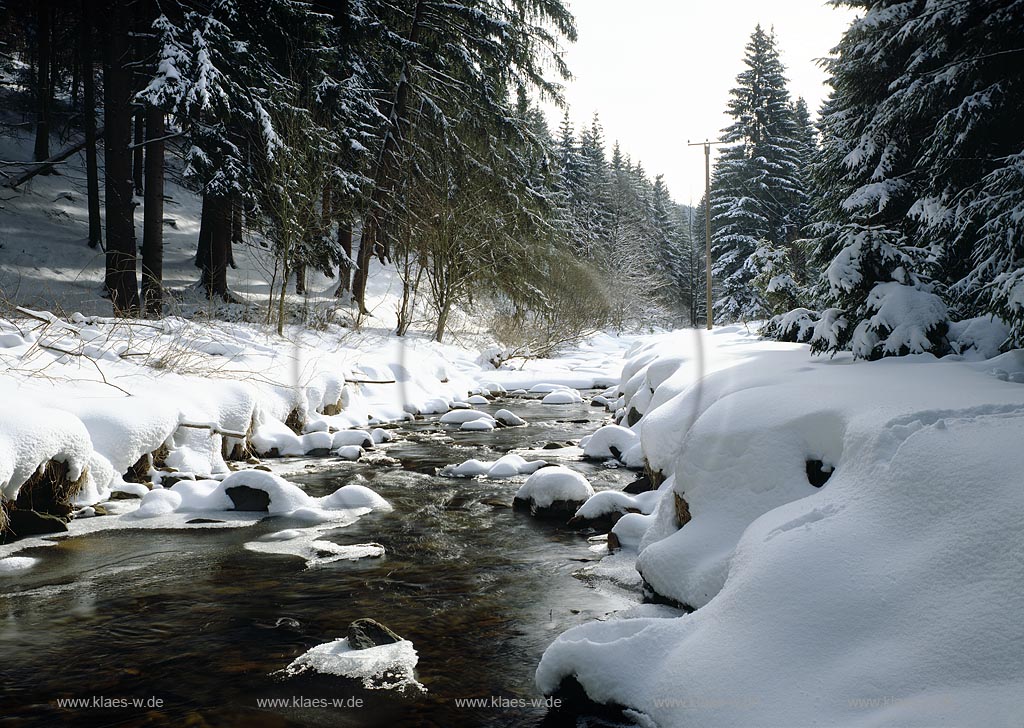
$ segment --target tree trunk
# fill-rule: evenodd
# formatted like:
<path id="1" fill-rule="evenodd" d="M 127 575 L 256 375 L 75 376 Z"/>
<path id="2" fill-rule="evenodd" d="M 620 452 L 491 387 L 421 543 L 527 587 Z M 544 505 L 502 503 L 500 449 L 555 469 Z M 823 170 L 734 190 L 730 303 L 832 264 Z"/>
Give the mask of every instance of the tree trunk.
<path id="1" fill-rule="evenodd" d="M 95 111 L 95 92 L 92 39 L 93 19 L 93 0 L 81 0 L 81 22 L 80 26 L 81 40 L 80 44 L 83 88 L 84 123 L 86 144 L 85 148 L 89 228 L 89 247 L 93 248 L 102 247 L 102 229 L 101 225 L 97 157 Z"/>
<path id="2" fill-rule="evenodd" d="M 387 209 L 401 171 L 401 160 L 411 87 L 412 59 L 406 56 L 403 61 L 396 86 L 387 128 L 374 176 L 374 186 L 368 210 L 364 218 L 356 279 L 353 283 L 353 293 L 361 313 L 365 311 L 365 293 L 369 262 L 375 251 L 383 264 L 390 257 L 390 248 L 386 236 L 381 234 L 381 221 L 379 216 Z M 408 38 L 408 48 L 416 48 L 423 30 L 425 0 L 416 0 Z"/>
<path id="3" fill-rule="evenodd" d="M 451 304 L 451 297 L 446 295 L 440 308 L 434 336 L 434 340 L 439 343 L 442 343 L 443 336 L 447 323 L 450 312 Z"/>
<path id="4" fill-rule="evenodd" d="M 209 299 L 218 298 L 225 301 L 230 300 L 226 274 L 228 263 L 231 232 L 231 198 L 206 194 L 203 199 L 203 204 L 199 243 L 196 264 L 202 270 L 201 283 Z"/>
<path id="5" fill-rule="evenodd" d="M 338 223 L 338 245 L 345 254 L 346 260 L 340 262 L 339 267 L 339 284 L 335 292 L 335 297 L 341 297 L 344 293 L 349 291 L 351 286 L 352 270 L 352 248 L 353 238 L 351 221 L 344 221 Z"/>
<path id="6" fill-rule="evenodd" d="M 105 159 L 105 197 L 107 238 L 106 261 L 106 287 L 111 297 L 115 316 L 136 315 L 139 308 L 132 188 L 132 158 L 130 148 L 132 133 L 132 114 L 130 102 L 132 94 L 131 73 L 127 66 L 129 44 L 128 31 L 129 17 L 124 0 L 113 0 L 107 7 L 107 24 L 109 36 L 105 45 L 104 79 Z"/>
<path id="7" fill-rule="evenodd" d="M 51 79 L 51 10 L 49 0 L 39 0 L 36 10 L 37 26 L 37 53 L 36 78 L 37 110 L 34 161 L 41 162 L 49 159 L 50 101 L 52 96 Z"/>
<path id="8" fill-rule="evenodd" d="M 306 295 L 306 263 L 297 263 L 295 267 L 295 276 L 296 280 L 295 285 L 295 291 L 297 295 Z"/>
<path id="9" fill-rule="evenodd" d="M 147 146 L 145 156 L 144 207 L 142 264 L 142 294 L 146 316 L 156 318 L 162 316 L 162 283 L 164 180 L 164 142 L 161 138 L 165 135 L 164 115 L 161 109 L 147 104 L 145 112 Z"/>
<path id="10" fill-rule="evenodd" d="M 146 118 L 144 110 L 139 109 L 135 111 L 134 122 L 133 171 L 132 176 L 135 195 L 143 196 L 145 167 L 144 158 L 147 152 L 145 144 L 146 134 Z"/>
<path id="11" fill-rule="evenodd" d="M 368 276 L 368 270 L 376 243 L 374 233 L 376 226 L 376 214 L 372 209 L 364 218 L 360 241 L 360 246 L 352 283 L 353 298 L 357 305 L 359 312 L 363 314 L 368 313 L 365 303 L 365 295 Z"/>
<path id="12" fill-rule="evenodd" d="M 232 220 L 231 247 L 229 251 L 229 263 L 232 268 L 237 268 L 233 255 L 234 246 L 241 246 L 243 242 L 244 214 L 244 207 L 241 194 L 234 196 L 232 211 Z"/>

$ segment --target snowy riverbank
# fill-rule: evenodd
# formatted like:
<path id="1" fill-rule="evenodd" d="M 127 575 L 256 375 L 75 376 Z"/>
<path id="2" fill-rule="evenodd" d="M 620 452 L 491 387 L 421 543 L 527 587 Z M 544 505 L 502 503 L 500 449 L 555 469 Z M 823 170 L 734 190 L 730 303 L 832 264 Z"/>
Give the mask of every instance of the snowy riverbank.
<path id="1" fill-rule="evenodd" d="M 284 340 L 250 324 L 215 322 L 196 323 L 172 318 L 157 322 L 130 322 L 76 315 L 65 321 L 43 311 L 0 323 L 0 398 L 0 483 L 5 500 L 15 502 L 24 487 L 52 474 L 39 472 L 44 465 L 57 466 L 76 506 L 91 506 L 118 491 L 142 495 L 147 489 L 136 480 L 222 479 L 232 471 L 229 460 L 311 454 L 358 458 L 364 441 L 377 439 L 372 434 L 348 433 L 423 413 L 442 413 L 474 392 L 551 382 L 581 387 L 607 386 L 616 380 L 623 351 L 634 339 L 599 335 L 565 358 L 532 362 L 520 369 L 499 371 L 478 362 L 479 352 L 413 337 L 399 338 L 332 327 L 320 332 L 294 328 Z"/>
<path id="2" fill-rule="evenodd" d="M 616 561 L 634 562 L 649 592 L 693 612 L 680 617 L 644 617 L 595 622 L 569 630 L 547 650 L 537 672 L 538 687 L 550 694 L 576 680 L 594 702 L 624 706 L 641 725 L 768 726 L 1011 725 L 1024 708 L 1024 632 L 1018 616 L 1024 608 L 1024 533 L 1021 529 L 1024 419 L 1024 356 L 1018 350 L 978 363 L 926 355 L 869 363 L 810 357 L 805 346 L 760 341 L 737 326 L 708 333 L 689 331 L 657 337 L 637 347 L 622 373 L 618 413 L 637 435 L 648 464 L 665 476 L 653 514 L 626 513 L 612 529 L 623 549 L 601 566 L 609 572 Z"/>

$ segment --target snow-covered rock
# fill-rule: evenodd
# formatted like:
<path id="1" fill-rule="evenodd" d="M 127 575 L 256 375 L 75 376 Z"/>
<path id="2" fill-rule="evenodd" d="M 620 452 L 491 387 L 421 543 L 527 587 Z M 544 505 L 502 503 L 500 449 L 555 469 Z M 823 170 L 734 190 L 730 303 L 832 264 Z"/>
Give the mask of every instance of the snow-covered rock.
<path id="1" fill-rule="evenodd" d="M 617 425 L 607 425 L 599 429 L 589 437 L 583 449 L 585 457 L 600 460 L 612 458 L 617 459 L 622 459 L 623 455 L 640 442 L 640 438 L 633 430 Z"/>
<path id="2" fill-rule="evenodd" d="M 443 424 L 461 425 L 474 420 L 483 420 L 493 422 L 494 418 L 486 412 L 473 409 L 464 409 L 462 410 L 454 410 L 446 413 L 440 417 L 439 421 Z"/>
<path id="3" fill-rule="evenodd" d="M 544 396 L 542 403 L 546 405 L 578 404 L 583 401 L 582 397 L 577 390 L 567 389 L 559 389 Z"/>
<path id="4" fill-rule="evenodd" d="M 542 468 L 530 476 L 517 491 L 513 503 L 514 508 L 530 511 L 534 515 L 548 517 L 570 517 L 594 492 L 590 482 L 580 473 L 564 466 L 559 465 Z"/>
<path id="5" fill-rule="evenodd" d="M 499 409 L 494 415 L 495 420 L 502 425 L 508 427 L 525 426 L 527 422 L 514 413 L 507 409 Z"/>
<path id="6" fill-rule="evenodd" d="M 457 465 L 450 465 L 441 469 L 439 475 L 447 477 L 480 477 L 485 476 L 492 479 L 502 479 L 524 474 L 531 474 L 548 464 L 542 460 L 527 461 L 523 457 L 513 453 L 509 453 L 503 456 L 496 461 L 483 461 L 475 459 L 471 459 Z"/>

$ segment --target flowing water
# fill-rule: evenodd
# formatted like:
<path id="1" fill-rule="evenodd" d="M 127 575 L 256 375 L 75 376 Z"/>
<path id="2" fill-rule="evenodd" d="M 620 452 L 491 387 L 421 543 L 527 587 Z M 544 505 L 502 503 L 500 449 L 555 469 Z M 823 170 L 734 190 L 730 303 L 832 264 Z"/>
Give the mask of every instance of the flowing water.
<path id="1" fill-rule="evenodd" d="M 573 575 L 599 556 L 585 534 L 514 512 L 507 507 L 522 478 L 506 481 L 447 479 L 428 474 L 433 468 L 474 457 L 491 460 L 512 449 L 573 440 L 596 429 L 605 412 L 585 405 L 545 406 L 535 401 L 513 400 L 503 403 L 531 422 L 528 427 L 464 434 L 428 420 L 402 426 L 388 453 L 403 465 L 339 464 L 289 478 L 319 496 L 352 481 L 364 482 L 393 503 L 394 512 L 372 514 L 322 537 L 343 544 L 378 542 L 387 550 L 383 558 L 335 562 L 310 570 L 299 557 L 249 552 L 242 545 L 272 531 L 303 525 L 274 517 L 247 528 L 153 531 L 109 530 L 22 552 L 41 561 L 21 575 L 0 576 L 0 725 L 375 726 L 510 726 L 543 724 L 546 709 L 528 704 L 538 697 L 532 676 L 544 648 L 563 630 L 623 607 L 630 597 Z M 375 618 L 413 642 L 420 657 L 416 675 L 427 691 L 368 690 L 348 679 L 308 672 L 287 678 L 275 673 L 312 646 L 346 635 L 347 624 L 363 616 Z M 600 488 L 621 486 L 631 478 L 629 473 L 572 460 Z M 88 699 L 89 707 L 60 707 L 62 698 Z M 485 706 L 458 706 L 465 697 L 487 700 Z"/>

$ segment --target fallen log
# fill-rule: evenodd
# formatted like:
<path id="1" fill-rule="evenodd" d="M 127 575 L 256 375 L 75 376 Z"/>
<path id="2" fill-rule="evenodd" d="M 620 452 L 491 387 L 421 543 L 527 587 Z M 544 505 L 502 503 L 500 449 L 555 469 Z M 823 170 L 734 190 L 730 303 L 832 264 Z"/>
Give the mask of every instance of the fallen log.
<path id="1" fill-rule="evenodd" d="M 72 155 L 80 151 L 85 147 L 87 142 L 83 140 L 73 145 L 67 147 L 54 156 L 42 162 L 25 162 L 25 166 L 32 166 L 33 168 L 27 170 L 16 176 L 5 184 L 6 187 L 13 189 L 39 174 L 45 172 L 52 170 L 55 165 L 60 163 Z M 105 130 L 102 127 L 97 130 L 96 135 L 97 139 L 101 138 Z"/>

